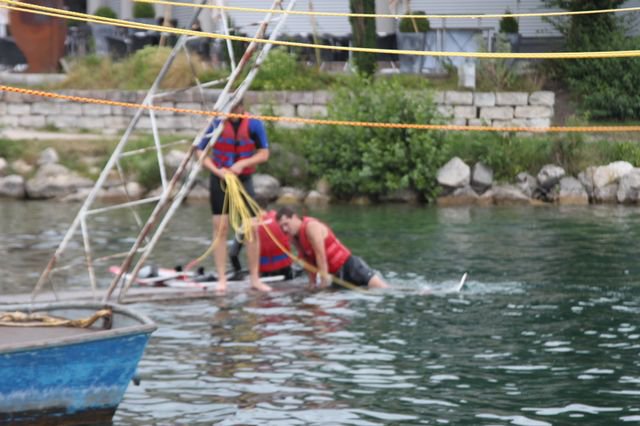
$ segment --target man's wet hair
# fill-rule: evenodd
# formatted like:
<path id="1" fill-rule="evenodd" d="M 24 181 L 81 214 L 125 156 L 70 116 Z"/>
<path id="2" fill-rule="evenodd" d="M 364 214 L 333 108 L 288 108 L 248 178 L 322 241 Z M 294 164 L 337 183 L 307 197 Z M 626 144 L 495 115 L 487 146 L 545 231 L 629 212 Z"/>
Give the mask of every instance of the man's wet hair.
<path id="1" fill-rule="evenodd" d="M 276 220 L 279 221 L 284 216 L 288 218 L 291 218 L 292 216 L 297 214 L 291 207 L 285 206 L 280 208 L 277 212 L 276 216 Z"/>

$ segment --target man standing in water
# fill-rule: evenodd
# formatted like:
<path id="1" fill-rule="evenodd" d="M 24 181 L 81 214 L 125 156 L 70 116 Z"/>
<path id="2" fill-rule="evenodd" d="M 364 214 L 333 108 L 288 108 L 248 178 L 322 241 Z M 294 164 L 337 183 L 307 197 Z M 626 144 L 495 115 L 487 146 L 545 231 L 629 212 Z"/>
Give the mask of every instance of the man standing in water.
<path id="1" fill-rule="evenodd" d="M 278 212 L 276 218 L 280 226 L 285 233 L 292 237 L 300 257 L 317 268 L 317 272 L 309 271 L 309 286 L 315 287 L 318 274 L 320 278 L 319 288 L 325 288 L 332 284 L 330 274 L 350 284 L 361 286 L 367 286 L 371 288 L 386 288 L 390 286 L 379 276 L 360 258 L 351 254 L 350 250 L 343 245 L 328 226 L 313 217 L 299 217 L 294 211 L 287 207 L 283 207 Z"/>
<path id="2" fill-rule="evenodd" d="M 216 240 L 216 234 L 220 232 L 217 243 L 213 249 L 215 267 L 218 278 L 218 292 L 222 293 L 226 291 L 227 283 L 226 272 L 227 250 L 226 238 L 229 225 L 228 210 L 223 211 L 225 194 L 221 184 L 226 174 L 231 173 L 237 175 L 246 191 L 251 197 L 255 199 L 255 192 L 253 187 L 252 176 L 258 164 L 266 162 L 269 157 L 269 145 L 263 121 L 245 116 L 246 117 L 231 117 L 224 121 L 222 133 L 211 149 L 211 155 L 203 160 L 204 167 L 211 171 L 210 182 L 210 201 L 213 218 L 213 239 Z M 260 281 L 258 268 L 259 256 L 259 240 L 254 226 L 251 237 L 246 237 L 247 256 L 251 288 L 261 291 L 268 291 L 272 289 Z M 198 146 L 198 155 L 202 154 L 220 120 L 214 119 Z M 243 103 L 241 99 L 238 104 L 230 111 L 234 114 L 246 114 Z"/>

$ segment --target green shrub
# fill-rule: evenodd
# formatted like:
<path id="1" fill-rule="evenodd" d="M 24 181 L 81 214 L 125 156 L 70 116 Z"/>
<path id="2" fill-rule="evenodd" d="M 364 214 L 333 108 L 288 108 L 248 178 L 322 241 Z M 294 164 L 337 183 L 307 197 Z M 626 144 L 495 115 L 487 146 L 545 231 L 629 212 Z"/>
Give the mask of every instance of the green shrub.
<path id="1" fill-rule="evenodd" d="M 401 18 L 399 26 L 399 31 L 407 33 L 419 32 L 420 33 L 424 32 L 428 32 L 430 28 L 430 24 L 428 18 Z M 424 11 L 409 12 L 408 15 L 427 15 Z"/>
<path id="2" fill-rule="evenodd" d="M 329 74 L 323 73 L 312 67 L 309 67 L 299 62 L 295 55 L 289 54 L 285 49 L 272 49 L 252 84 L 252 90 L 315 90 L 326 89 L 332 78 Z"/>
<path id="3" fill-rule="evenodd" d="M 347 126 L 317 126 L 313 130 L 305 147 L 312 177 L 325 177 L 330 184 L 333 194 L 340 198 L 361 194 L 377 197 L 399 189 L 413 189 L 419 192 L 426 198 L 433 198 L 436 193 L 436 172 L 443 163 L 441 147 L 443 136 L 435 131 Z M 439 121 L 429 90 L 409 92 L 396 82 L 384 79 L 372 81 L 365 78 L 355 78 L 335 91 L 333 99 L 329 105 L 329 119 L 398 123 L 434 123 Z"/>
<path id="4" fill-rule="evenodd" d="M 500 32 L 507 34 L 517 34 L 519 31 L 519 24 L 517 20 L 512 16 L 506 16 L 500 19 L 499 26 Z M 511 12 L 507 10 L 505 13 L 510 14 Z"/>
<path id="5" fill-rule="evenodd" d="M 640 143 L 634 142 L 618 142 L 610 144 L 610 148 L 607 153 L 606 162 L 607 163 L 615 161 L 627 161 L 636 167 L 640 167 Z"/>
<path id="6" fill-rule="evenodd" d="M 7 139 L 0 139 L 0 158 L 4 158 L 8 161 L 12 161 L 21 158 L 26 149 L 27 144 L 23 141 L 18 141 Z"/>
<path id="7" fill-rule="evenodd" d="M 309 138 L 310 132 L 309 128 L 287 128 L 275 125 L 273 121 L 266 122 L 267 133 L 270 144 L 270 153 L 269 160 L 259 166 L 259 172 L 271 175 L 278 179 L 282 186 L 288 186 L 308 188 L 312 183 L 310 179 L 308 162 L 304 153 L 304 144 Z M 274 112 L 267 110 L 263 112 L 270 115 Z"/>
<path id="8" fill-rule="evenodd" d="M 154 46 L 147 46 L 120 62 L 114 62 L 109 58 L 95 56 L 91 55 L 73 62 L 65 80 L 59 87 L 65 88 L 84 89 L 118 89 L 131 90 L 148 89 L 154 81 L 163 65 L 171 52 L 171 48 Z M 195 83 L 192 72 L 192 66 L 198 75 L 203 74 L 206 69 L 204 65 L 193 58 L 190 66 L 187 56 L 183 53 L 177 56 L 162 82 L 161 88 L 185 88 Z"/>
<path id="9" fill-rule="evenodd" d="M 640 57 L 624 58 L 582 59 L 555 61 L 548 67 L 568 84 L 571 90 L 580 99 L 580 108 L 596 119 L 611 118 L 623 120 L 640 118 L 640 94 L 637 89 L 640 82 Z M 615 51 L 636 50 L 640 49 L 640 38 L 627 36 L 631 21 L 616 18 L 615 14 L 598 14 L 594 15 L 574 15 L 568 20 L 551 21 L 566 38 L 568 51 L 584 52 L 599 51 Z M 546 6 L 557 7 L 571 11 L 580 11 L 615 8 L 623 4 L 625 0 L 545 0 Z"/>
<path id="10" fill-rule="evenodd" d="M 155 18 L 155 10 L 153 4 L 147 3 L 135 2 L 133 9 L 133 18 Z"/>
<path id="11" fill-rule="evenodd" d="M 153 189 L 160 185 L 161 181 L 160 171 L 157 156 L 155 150 L 148 150 L 148 151 L 125 157 L 121 160 L 121 164 L 124 174 L 130 179 L 134 179 L 147 189 Z M 147 136 L 129 143 L 127 147 L 127 151 L 133 151 L 139 149 L 152 147 L 154 143 L 152 136 Z"/>
<path id="12" fill-rule="evenodd" d="M 352 32 L 353 46 L 360 48 L 376 48 L 376 25 L 375 20 L 362 17 L 351 17 L 350 21 Z M 371 76 L 375 74 L 377 63 L 377 55 L 366 52 L 353 52 L 353 63 L 357 72 L 366 76 Z M 375 14 L 375 0 L 350 0 L 350 11 L 353 13 Z"/>
<path id="13" fill-rule="evenodd" d="M 115 11 L 109 7 L 107 6 L 103 6 L 99 8 L 93 13 L 97 16 L 113 19 L 117 19 L 117 15 Z"/>
<path id="14" fill-rule="evenodd" d="M 640 93 L 638 89 L 640 85 L 640 58 L 635 57 L 631 58 L 618 58 L 567 60 L 563 65 L 563 73 L 571 89 L 580 96 L 582 108 L 590 113 L 592 117 L 597 119 L 610 118 L 625 120 L 640 118 Z M 612 34 L 605 44 L 593 50 L 607 50 L 612 51 L 640 49 L 640 38 L 627 37 L 621 34 Z"/>
<path id="15" fill-rule="evenodd" d="M 513 62 L 507 59 L 498 58 L 494 59 L 484 59 L 477 62 L 477 85 L 479 90 L 486 91 L 490 91 L 511 90 L 520 80 L 513 66 Z M 496 52 L 511 52 L 511 45 L 504 35 L 496 37 Z M 488 52 L 487 42 L 483 39 L 478 40 L 481 52 Z"/>
<path id="16" fill-rule="evenodd" d="M 552 143 L 547 136 L 518 137 L 513 134 L 507 134 L 492 132 L 447 132 L 444 151 L 446 159 L 457 156 L 471 166 L 479 161 L 492 168 L 495 180 L 511 182 L 518 173 L 522 172 L 537 173 L 542 166 L 551 162 L 552 155 L 551 150 Z"/>

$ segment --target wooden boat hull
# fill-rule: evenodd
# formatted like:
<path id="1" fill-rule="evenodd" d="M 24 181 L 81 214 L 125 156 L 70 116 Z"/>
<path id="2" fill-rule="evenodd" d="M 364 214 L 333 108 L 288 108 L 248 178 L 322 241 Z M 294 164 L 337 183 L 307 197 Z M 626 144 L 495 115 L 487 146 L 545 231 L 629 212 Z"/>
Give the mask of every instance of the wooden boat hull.
<path id="1" fill-rule="evenodd" d="M 150 335 L 157 327 L 149 319 L 117 305 L 109 305 L 113 310 L 111 329 L 102 329 L 103 321 L 99 320 L 87 329 L 64 327 L 14 327 L 0 326 L 0 424 L 63 424 L 67 425 L 106 422 L 110 421 L 134 375 Z M 44 312 L 69 319 L 86 318 L 106 305 L 90 303 L 52 304 L 31 307 L 31 312 Z M 28 311 L 26 306 L 20 311 Z"/>

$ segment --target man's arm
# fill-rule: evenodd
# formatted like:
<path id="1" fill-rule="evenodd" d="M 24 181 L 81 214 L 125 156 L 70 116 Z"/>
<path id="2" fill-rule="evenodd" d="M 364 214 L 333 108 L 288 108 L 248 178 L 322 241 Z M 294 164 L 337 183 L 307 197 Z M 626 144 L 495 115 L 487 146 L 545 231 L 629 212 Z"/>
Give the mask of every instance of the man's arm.
<path id="1" fill-rule="evenodd" d="M 320 277 L 320 288 L 324 288 L 329 286 L 331 282 L 329 275 L 328 266 L 324 242 L 328 234 L 326 227 L 318 221 L 312 221 L 306 228 L 306 233 L 314 252 L 316 263 Z"/>
<path id="2" fill-rule="evenodd" d="M 252 156 L 247 158 L 236 161 L 229 169 L 230 170 L 237 175 L 241 174 L 243 169 L 257 165 L 263 163 L 267 161 L 269 157 L 269 149 L 258 149 Z"/>

